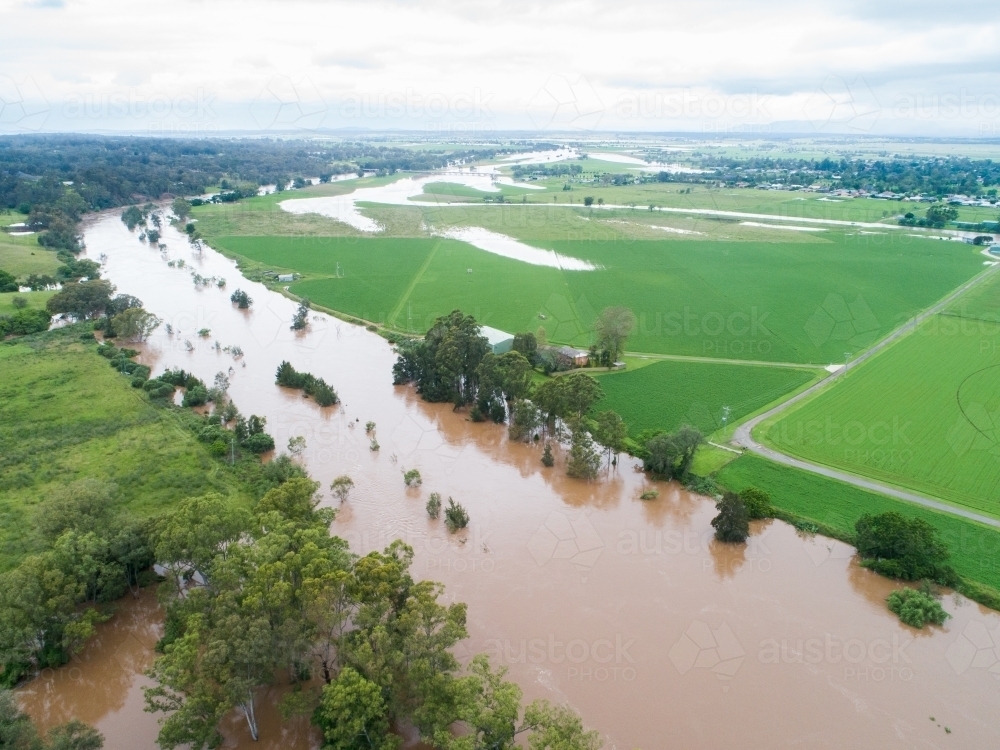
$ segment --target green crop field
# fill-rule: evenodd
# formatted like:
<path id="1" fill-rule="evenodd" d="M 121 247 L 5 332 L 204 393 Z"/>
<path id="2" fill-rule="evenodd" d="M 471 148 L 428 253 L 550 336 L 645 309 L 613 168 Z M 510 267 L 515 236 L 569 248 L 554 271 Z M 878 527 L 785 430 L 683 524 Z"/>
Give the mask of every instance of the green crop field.
<path id="1" fill-rule="evenodd" d="M 1000 326 L 1000 275 L 993 276 L 962 295 L 948 306 L 946 314 L 963 318 L 980 320 L 986 323 L 991 323 L 995 326 Z"/>
<path id="2" fill-rule="evenodd" d="M 814 375 L 808 371 L 784 368 L 673 361 L 662 361 L 636 370 L 597 375 L 606 396 L 592 409 L 595 413 L 610 408 L 622 416 L 632 436 L 648 428 L 673 430 L 685 423 L 693 425 L 707 435 L 722 427 L 723 407 L 730 407 L 728 423 L 733 423 L 813 379 Z"/>
<path id="3" fill-rule="evenodd" d="M 722 468 L 716 475 L 717 482 L 737 492 L 748 486 L 755 486 L 769 492 L 775 507 L 828 528 L 842 538 L 853 538 L 855 521 L 864 513 L 898 512 L 905 516 L 922 518 L 937 529 L 941 539 L 947 544 L 951 554 L 949 562 L 964 577 L 1000 590 L 1000 530 L 874 493 L 831 479 L 774 463 L 753 455 L 744 455 Z"/>
<path id="4" fill-rule="evenodd" d="M 0 495 L 0 571 L 12 567 L 22 555 L 35 549 L 39 541 L 33 537 L 31 518 L 35 504 L 69 482 L 89 478 L 114 483 L 116 500 L 139 515 L 150 515 L 185 497 L 211 491 L 228 492 L 233 481 L 220 474 L 208 451 L 181 422 L 184 414 L 153 405 L 93 351 L 97 343 L 80 341 L 83 325 L 0 343 Z"/>
<path id="5" fill-rule="evenodd" d="M 938 497 L 1000 518 L 1000 399 L 1000 331 L 995 324 L 941 315 L 930 318 L 918 329 L 815 398 L 784 415 L 761 431 L 761 436 L 774 447 L 799 456 Z"/>
<path id="6" fill-rule="evenodd" d="M 222 251 L 276 268 L 294 270 L 306 276 L 290 288 L 323 306 L 414 332 L 424 332 L 434 317 L 459 307 L 485 324 L 512 332 L 544 328 L 552 341 L 589 346 L 594 317 L 606 306 L 625 305 L 633 310 L 639 323 L 627 346 L 631 351 L 820 364 L 842 361 L 846 351 L 855 354 L 981 270 L 983 258 L 969 245 L 888 235 L 872 237 L 834 231 L 784 243 L 691 240 L 631 241 L 621 239 L 531 240 L 532 245 L 599 264 L 599 271 L 570 271 L 533 265 L 495 255 L 458 241 L 426 238 L 243 237 L 225 236 L 209 240 Z M 333 278 L 339 261 L 344 278 Z"/>

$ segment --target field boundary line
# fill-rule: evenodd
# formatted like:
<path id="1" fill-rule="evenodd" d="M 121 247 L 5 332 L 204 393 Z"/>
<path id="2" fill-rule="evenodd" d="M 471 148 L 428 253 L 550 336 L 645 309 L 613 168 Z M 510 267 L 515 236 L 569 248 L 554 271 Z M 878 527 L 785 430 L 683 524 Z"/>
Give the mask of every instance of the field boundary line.
<path id="1" fill-rule="evenodd" d="M 942 512 L 962 517 L 1000 529 L 1000 520 L 973 512 L 921 494 L 905 491 L 861 475 L 840 471 L 824 465 L 797 458 L 764 445 L 753 436 L 753 430 L 761 423 L 776 416 L 790 407 L 807 399 L 834 383 L 847 372 L 859 366 L 914 330 L 927 319 L 939 313 L 954 300 L 991 277 L 1000 269 L 999 265 L 989 268 L 902 325 L 861 355 L 843 367 L 773 408 L 750 419 L 737 427 L 730 442 L 775 462 L 838 480 L 867 490 L 876 492 Z"/>
<path id="2" fill-rule="evenodd" d="M 666 361 L 678 361 L 717 364 L 728 364 L 746 366 L 779 367 L 777 368 L 812 370 L 825 370 L 826 366 L 818 364 L 733 359 L 712 357 L 706 357 L 695 355 L 681 355 L 626 351 L 624 355 Z"/>
<path id="3" fill-rule="evenodd" d="M 426 258 L 401 296 L 396 306 L 392 311 L 387 319 L 387 325 L 397 328 L 396 320 L 413 291 L 432 261 L 441 243 L 440 238 L 431 249 Z"/>

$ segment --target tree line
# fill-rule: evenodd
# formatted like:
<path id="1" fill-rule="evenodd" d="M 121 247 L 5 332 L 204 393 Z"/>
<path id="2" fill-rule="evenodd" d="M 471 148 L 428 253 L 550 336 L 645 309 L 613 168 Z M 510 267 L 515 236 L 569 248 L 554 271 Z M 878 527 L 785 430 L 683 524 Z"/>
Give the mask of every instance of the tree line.
<path id="1" fill-rule="evenodd" d="M 567 750 L 599 747 L 596 733 L 585 731 L 578 717 L 569 710 L 539 700 L 521 710 L 521 690 L 479 655 L 464 670 L 451 651 L 467 636 L 465 603 L 442 604 L 442 584 L 412 579 L 413 549 L 399 541 L 363 556 L 352 554 L 346 542 L 328 533 L 335 510 L 319 507 L 316 483 L 298 476 L 269 491 L 249 510 L 217 496 L 191 498 L 166 517 L 158 528 L 153 555 L 166 571 L 160 594 L 167 611 L 165 634 L 157 647 L 162 653 L 149 672 L 158 685 L 145 690 L 148 710 L 164 713 L 158 742 L 164 749 L 184 745 L 197 749 L 217 746 L 219 720 L 235 709 L 255 739 L 260 732 L 257 699 L 261 688 L 280 680 L 294 686 L 282 705 L 284 715 L 307 714 L 322 731 L 325 748 L 396 748 L 401 741 L 392 731 L 401 721 L 415 726 L 424 742 L 436 748 L 513 748 L 521 735 L 528 736 L 528 747 L 550 747 L 557 738 Z M 321 678 L 320 688 L 307 684 L 314 674 Z"/>

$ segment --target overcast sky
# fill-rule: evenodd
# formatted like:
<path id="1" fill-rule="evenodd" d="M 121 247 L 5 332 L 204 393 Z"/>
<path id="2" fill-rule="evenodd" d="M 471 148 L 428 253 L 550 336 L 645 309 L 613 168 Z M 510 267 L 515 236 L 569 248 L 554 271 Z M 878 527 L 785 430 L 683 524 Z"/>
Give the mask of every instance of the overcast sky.
<path id="1" fill-rule="evenodd" d="M 1000 136 L 1000 10 L 995 1 L 950 3 L 754 1 L 610 2 L 291 2 L 287 0 L 128 2 L 121 0 L 0 0 L 0 131 L 220 132 L 358 127 L 468 133 L 516 129 L 587 132 L 608 130 L 705 132 L 791 130 L 806 132 Z"/>

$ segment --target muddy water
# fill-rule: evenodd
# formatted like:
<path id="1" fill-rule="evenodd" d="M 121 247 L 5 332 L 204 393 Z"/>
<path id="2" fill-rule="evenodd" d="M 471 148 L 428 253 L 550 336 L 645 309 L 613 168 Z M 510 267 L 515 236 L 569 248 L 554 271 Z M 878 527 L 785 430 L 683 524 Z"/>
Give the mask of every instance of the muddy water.
<path id="1" fill-rule="evenodd" d="M 216 372 L 233 367 L 231 395 L 244 413 L 264 414 L 280 448 L 296 434 L 306 437 L 305 465 L 326 487 L 334 476 L 349 473 L 357 483 L 333 527 L 362 553 L 402 537 L 416 548 L 415 574 L 446 583 L 448 598 L 468 602 L 470 639 L 461 647 L 461 658 L 485 650 L 521 685 L 528 699 L 542 697 L 572 705 L 612 748 L 718 748 L 744 746 L 819 748 L 980 748 L 994 745 L 1000 723 L 1000 617 L 960 598 L 944 600 L 953 617 L 944 628 L 916 632 L 900 624 L 883 603 L 894 584 L 855 566 L 848 546 L 820 538 L 804 538 L 782 522 L 758 523 L 748 546 L 718 545 L 711 540 L 712 503 L 665 483 L 653 502 L 638 499 L 649 483 L 628 461 L 597 483 L 580 483 L 540 464 L 538 447 L 508 443 L 502 426 L 473 424 L 446 405 L 425 405 L 409 389 L 391 386 L 392 351 L 382 338 L 319 314 L 304 334 L 288 329 L 296 304 L 240 278 L 233 264 L 210 250 L 196 258 L 176 231 L 165 231 L 170 258 L 182 258 L 203 276 L 227 277 L 227 289 L 195 288 L 187 269 L 172 268 L 112 217 L 94 222 L 85 232 L 89 255 L 107 254 L 106 276 L 174 327 L 174 335 L 158 330 L 143 355 L 155 371 L 179 365 L 210 382 Z M 95 723 L 108 735 L 108 748 L 154 748 L 155 720 L 141 711 L 138 670 L 148 662 L 156 615 L 145 604 L 107 625 L 75 666 L 87 689 L 51 676 L 27 686 L 25 702 L 37 719 L 49 723 L 74 715 Z M 273 384 L 275 367 L 284 359 L 335 384 L 344 403 L 325 409 Z M 227 747 L 307 748 L 317 741 L 303 722 L 280 731 L 271 700 L 261 724 L 269 739 L 254 745 L 237 722 L 226 723 Z M 451 536 L 422 509 L 432 490 L 463 502 L 472 516 L 469 530 Z M 239 285 L 255 299 L 250 311 L 234 310 L 227 297 Z M 110 637 L 131 628 L 127 659 L 120 659 Z M 424 485 L 407 491 L 400 473 L 418 467 Z M 372 452 L 363 425 L 374 420 L 381 451 Z M 213 347 L 214 341 L 244 350 L 240 361 Z M 200 328 L 212 329 L 207 340 L 195 335 Z"/>

